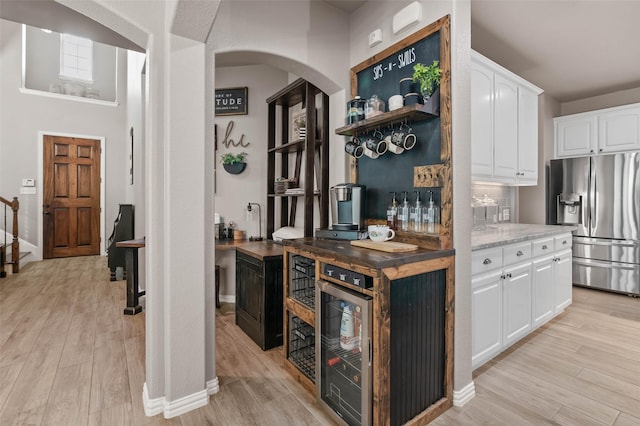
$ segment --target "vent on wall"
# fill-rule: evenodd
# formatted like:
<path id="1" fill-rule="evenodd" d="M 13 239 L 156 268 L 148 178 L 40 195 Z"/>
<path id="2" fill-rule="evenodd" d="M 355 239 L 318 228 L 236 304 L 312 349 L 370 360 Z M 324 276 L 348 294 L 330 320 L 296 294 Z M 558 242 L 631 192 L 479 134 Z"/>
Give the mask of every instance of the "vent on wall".
<path id="1" fill-rule="evenodd" d="M 392 22 L 393 33 L 396 34 L 400 32 L 406 28 L 422 20 L 422 5 L 417 1 L 413 2 L 394 15 Z"/>

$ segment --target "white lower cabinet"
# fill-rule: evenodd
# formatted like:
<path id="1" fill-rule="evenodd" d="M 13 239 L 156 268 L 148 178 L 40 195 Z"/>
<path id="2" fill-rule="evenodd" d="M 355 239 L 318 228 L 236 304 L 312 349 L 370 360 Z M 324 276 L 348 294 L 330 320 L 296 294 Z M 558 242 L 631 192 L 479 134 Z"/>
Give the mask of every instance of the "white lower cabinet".
<path id="1" fill-rule="evenodd" d="M 503 315 L 503 347 L 507 347 L 527 334 L 528 334 L 532 327 L 531 308 L 532 291 L 531 262 L 529 262 L 510 268 L 505 269 L 505 277 L 503 283 L 503 301 L 502 305 Z"/>
<path id="2" fill-rule="evenodd" d="M 571 234 L 563 234 L 559 236 L 543 238 L 476 251 L 472 252 L 472 367 L 475 369 L 564 310 L 572 302 L 572 267 Z"/>
<path id="3" fill-rule="evenodd" d="M 560 251 L 556 255 L 554 265 L 554 287 L 555 291 L 554 300 L 555 305 L 554 314 L 557 314 L 561 312 L 572 303 L 572 251 L 569 249 Z"/>
<path id="4" fill-rule="evenodd" d="M 495 271 L 477 277 L 472 280 L 472 310 L 473 314 L 472 319 L 473 330 L 472 335 L 472 348 L 473 354 L 472 363 L 474 366 L 479 365 L 490 359 L 502 350 L 502 311 L 501 307 L 502 301 L 502 271 Z"/>
<path id="5" fill-rule="evenodd" d="M 537 327 L 552 318 L 554 314 L 555 302 L 554 262 L 555 256 L 549 255 L 533 260 L 532 276 L 533 290 L 532 316 L 533 328 Z"/>

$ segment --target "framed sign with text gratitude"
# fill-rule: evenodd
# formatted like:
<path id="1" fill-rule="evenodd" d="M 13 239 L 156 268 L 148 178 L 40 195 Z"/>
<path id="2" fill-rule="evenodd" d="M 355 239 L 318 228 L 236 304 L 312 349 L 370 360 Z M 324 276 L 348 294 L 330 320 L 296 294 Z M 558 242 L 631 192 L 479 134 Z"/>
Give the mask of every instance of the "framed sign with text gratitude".
<path id="1" fill-rule="evenodd" d="M 244 115 L 248 114 L 248 87 L 239 87 L 237 88 L 229 88 L 215 89 L 215 106 L 214 110 L 216 116 L 231 115 Z"/>

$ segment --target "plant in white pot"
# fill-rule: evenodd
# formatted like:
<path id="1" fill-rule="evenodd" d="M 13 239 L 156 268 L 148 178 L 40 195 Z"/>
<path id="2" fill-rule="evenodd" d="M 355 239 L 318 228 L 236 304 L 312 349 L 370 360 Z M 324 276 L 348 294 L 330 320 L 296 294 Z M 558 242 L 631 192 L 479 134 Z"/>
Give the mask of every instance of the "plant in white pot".
<path id="1" fill-rule="evenodd" d="M 245 158 L 248 154 L 246 152 L 242 152 L 237 154 L 229 153 L 225 153 L 221 155 L 221 159 L 224 169 L 228 172 L 232 174 L 239 174 L 245 169 L 246 165 Z"/>

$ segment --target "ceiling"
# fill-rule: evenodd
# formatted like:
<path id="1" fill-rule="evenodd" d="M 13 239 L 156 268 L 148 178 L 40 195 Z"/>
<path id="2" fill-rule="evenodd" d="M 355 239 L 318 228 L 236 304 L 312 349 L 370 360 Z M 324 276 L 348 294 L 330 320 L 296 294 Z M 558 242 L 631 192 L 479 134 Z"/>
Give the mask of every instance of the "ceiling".
<path id="1" fill-rule="evenodd" d="M 472 48 L 543 89 L 546 93 L 561 102 L 566 102 L 628 89 L 640 87 L 640 0 L 471 0 L 471 12 Z M 72 26 L 79 37 L 93 32 L 96 41 L 140 51 L 140 47 L 105 27 L 51 0 L 0 0 L 0 18 L 72 34 Z M 347 13 L 354 13 L 367 0 L 325 0 Z"/>
<path id="2" fill-rule="evenodd" d="M 29 25 L 34 27 L 48 29 L 60 33 L 66 33 L 91 39 L 93 41 L 144 53 L 144 49 L 126 38 L 103 25 L 63 5 L 52 0 L 0 0 L 0 18 L 15 22 Z"/>
<path id="3" fill-rule="evenodd" d="M 566 102 L 628 89 L 640 87 L 640 0 L 471 0 L 471 10 L 472 48 L 541 88 L 549 95 L 561 102 Z"/>

